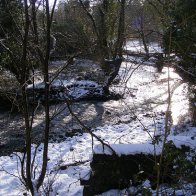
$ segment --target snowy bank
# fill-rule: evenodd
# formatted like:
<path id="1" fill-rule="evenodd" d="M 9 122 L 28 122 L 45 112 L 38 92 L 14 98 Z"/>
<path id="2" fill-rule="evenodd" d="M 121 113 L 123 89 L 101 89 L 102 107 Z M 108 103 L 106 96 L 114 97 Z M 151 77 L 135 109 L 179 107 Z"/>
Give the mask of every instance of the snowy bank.
<path id="1" fill-rule="evenodd" d="M 88 98 L 92 97 L 96 98 L 104 96 L 103 87 L 97 83 L 93 81 L 85 80 L 77 80 L 73 79 L 71 80 L 55 80 L 51 82 L 50 87 L 50 101 L 55 101 L 67 99 L 76 100 Z M 36 92 L 36 100 L 44 100 L 44 89 L 45 85 L 44 82 L 38 82 L 33 85 L 34 84 L 32 84 L 27 87 L 27 91 L 30 96 L 31 96 L 33 90 L 34 91 Z"/>
<path id="2" fill-rule="evenodd" d="M 159 144 L 155 144 L 155 145 L 149 143 L 137 144 L 111 144 L 110 147 L 115 151 L 118 156 L 125 155 L 133 155 L 137 154 L 152 155 L 157 154 L 155 155 L 160 155 L 162 151 L 162 146 L 163 146 L 162 142 L 159 142 Z M 181 148 L 184 146 L 188 147 L 192 149 L 196 148 L 196 140 L 194 137 L 182 136 L 170 136 L 167 138 L 167 142 L 172 142 L 175 146 L 177 148 Z M 100 144 L 94 146 L 94 151 L 93 149 L 94 154 L 99 154 L 112 155 L 112 153 L 110 149 L 106 146 L 104 146 Z"/>
<path id="3" fill-rule="evenodd" d="M 115 151 L 118 156 L 124 155 L 128 155 L 143 154 L 147 155 L 149 154 L 154 155 L 155 150 L 157 155 L 161 153 L 161 147 L 157 145 L 154 145 L 147 143 L 144 144 L 112 144 L 110 145 L 113 150 Z M 107 147 L 100 144 L 94 147 L 94 154 L 101 154 L 112 155 L 112 154 L 111 150 Z"/>

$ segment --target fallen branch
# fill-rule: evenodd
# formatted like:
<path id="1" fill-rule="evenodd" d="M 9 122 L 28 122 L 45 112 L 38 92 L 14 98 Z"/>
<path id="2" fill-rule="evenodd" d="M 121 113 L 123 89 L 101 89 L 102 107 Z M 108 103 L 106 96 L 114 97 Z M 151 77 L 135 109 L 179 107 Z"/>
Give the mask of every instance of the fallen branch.
<path id="1" fill-rule="evenodd" d="M 103 149 L 104 151 L 104 146 L 108 147 L 112 152 L 114 155 L 118 155 L 116 153 L 110 145 L 105 143 L 106 142 L 103 142 L 101 138 L 100 138 L 95 134 L 92 132 L 90 128 L 85 125 L 84 124 L 77 116 L 78 115 L 75 115 L 70 106 L 70 104 L 68 100 L 66 100 L 66 102 L 68 109 L 70 113 L 77 121 L 84 129 L 84 130 L 92 136 L 93 139 L 93 137 L 95 138 L 103 145 Z"/>
<path id="2" fill-rule="evenodd" d="M 84 160 L 86 161 L 77 161 L 73 163 L 62 165 L 59 166 L 58 170 L 66 170 L 68 167 L 73 166 L 77 166 L 83 164 L 87 162 L 89 162 L 89 160 Z"/>

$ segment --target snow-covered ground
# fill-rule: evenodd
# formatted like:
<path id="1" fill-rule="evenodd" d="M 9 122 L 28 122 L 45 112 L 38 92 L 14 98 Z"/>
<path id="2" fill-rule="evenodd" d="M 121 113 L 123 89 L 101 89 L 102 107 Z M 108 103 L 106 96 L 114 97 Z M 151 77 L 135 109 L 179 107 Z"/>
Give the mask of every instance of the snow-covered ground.
<path id="1" fill-rule="evenodd" d="M 142 42 L 142 40 L 134 39 L 136 40 L 128 40 L 125 47 L 125 50 L 131 51 L 137 53 L 145 53 L 144 46 Z M 150 53 L 160 53 L 162 52 L 162 48 L 161 48 L 160 44 L 151 42 L 151 43 L 148 44 L 148 48 Z"/>
<path id="2" fill-rule="evenodd" d="M 112 87 L 113 90 L 125 93 L 125 99 L 117 101 L 110 101 L 103 104 L 104 107 L 109 107 L 114 110 L 118 109 L 125 111 L 125 115 L 119 117 L 120 121 L 115 124 L 110 123 L 103 126 L 99 126 L 93 129 L 94 133 L 101 138 L 107 143 L 112 144 L 139 144 L 145 144 L 148 149 L 154 135 L 162 135 L 164 130 L 165 116 L 165 112 L 167 108 L 168 90 L 168 72 L 170 76 L 169 81 L 171 92 L 171 126 L 171 136 L 168 138 L 173 140 L 177 145 L 186 144 L 194 148 L 196 147 L 196 127 L 186 126 L 185 128 L 181 127 L 181 123 L 188 121 L 188 113 L 189 109 L 188 98 L 188 83 L 183 83 L 179 75 L 174 72 L 173 68 L 164 67 L 162 73 L 157 73 L 156 68 L 146 65 L 141 65 L 123 62 L 120 72 L 120 76 L 122 79 L 121 85 Z M 89 134 L 83 133 L 65 139 L 59 143 L 49 143 L 49 150 L 47 175 L 45 181 L 45 189 L 47 184 L 53 184 L 51 192 L 51 196 L 59 195 L 62 196 L 82 196 L 83 187 L 80 184 L 80 178 L 88 176 L 90 168 L 90 160 L 92 156 L 92 139 Z M 9 156 L 4 156 L 0 157 L 0 195 L 13 196 L 22 195 L 26 192 L 18 177 L 20 177 L 20 168 L 19 159 L 22 155 L 20 152 Z M 118 191 L 120 190 L 111 190 L 101 195 L 105 196 L 128 195 L 128 190 Z M 187 185 L 183 191 L 180 189 L 176 191 L 177 195 L 192 195 L 193 185 Z M 41 145 L 38 149 L 35 164 L 37 167 L 38 172 L 39 168 L 43 146 Z M 58 170 L 61 165 L 70 165 L 64 170 Z M 148 181 L 144 181 L 144 186 L 149 187 Z M 95 139 L 94 145 L 100 144 Z M 133 191 L 134 187 L 131 187 L 129 191 Z M 43 189 L 41 195 L 44 195 Z M 31 149 L 35 149 L 34 145 Z"/>

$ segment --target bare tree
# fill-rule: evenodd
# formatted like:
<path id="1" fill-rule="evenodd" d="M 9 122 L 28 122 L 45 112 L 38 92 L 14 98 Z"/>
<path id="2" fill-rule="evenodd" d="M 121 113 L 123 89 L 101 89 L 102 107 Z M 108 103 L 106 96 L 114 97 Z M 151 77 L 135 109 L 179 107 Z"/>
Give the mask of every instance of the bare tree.
<path id="1" fill-rule="evenodd" d="M 48 148 L 50 124 L 49 105 L 49 86 L 50 86 L 48 70 L 51 48 L 51 30 L 53 15 L 57 0 L 55 0 L 51 9 L 49 5 L 49 0 L 44 0 L 42 5 L 41 1 L 33 0 L 29 2 L 28 0 L 24 0 L 23 5 L 21 19 L 21 26 L 18 26 L 15 22 L 15 26 L 17 26 L 20 33 L 19 37 L 15 40 L 15 44 L 21 46 L 20 55 L 18 56 L 12 47 L 1 42 L 1 44 L 4 48 L 8 54 L 13 64 L 14 71 L 10 70 L 15 75 L 17 80 L 18 80 L 21 91 L 21 97 L 20 108 L 22 112 L 25 124 L 25 150 L 23 158 L 21 160 L 21 171 L 22 181 L 26 188 L 30 191 L 32 195 L 37 195 L 39 189 L 43 183 L 46 174 L 48 158 Z M 35 171 L 34 163 L 36 154 L 32 157 L 32 151 L 31 147 L 32 143 L 32 127 L 34 116 L 35 104 L 30 110 L 28 97 L 26 89 L 27 87 L 27 83 L 29 80 L 29 71 L 33 69 L 33 61 L 40 63 L 44 77 L 44 84 L 45 88 L 44 99 L 45 117 L 44 140 L 44 144 L 42 163 L 40 174 L 38 174 L 38 178 L 34 182 L 33 175 Z M 41 12 L 43 15 L 43 26 L 41 27 L 37 17 L 37 12 Z M 34 78 L 33 80 L 33 86 L 34 84 Z M 11 11 L 9 14 L 11 15 Z"/>
<path id="2" fill-rule="evenodd" d="M 113 0 L 109 1 L 104 0 L 100 2 L 96 2 L 96 7 L 98 10 L 98 14 L 99 20 L 96 20 L 95 14 L 90 11 L 88 7 L 85 6 L 84 1 L 80 0 L 80 2 L 87 15 L 91 21 L 94 29 L 95 34 L 97 38 L 97 45 L 99 49 L 98 51 L 99 55 L 99 60 L 102 68 L 106 75 L 107 75 L 104 87 L 106 93 L 110 92 L 109 91 L 109 87 L 114 79 L 117 75 L 122 61 L 122 57 L 123 47 L 125 40 L 125 8 L 126 2 L 125 0 L 117 1 Z"/>

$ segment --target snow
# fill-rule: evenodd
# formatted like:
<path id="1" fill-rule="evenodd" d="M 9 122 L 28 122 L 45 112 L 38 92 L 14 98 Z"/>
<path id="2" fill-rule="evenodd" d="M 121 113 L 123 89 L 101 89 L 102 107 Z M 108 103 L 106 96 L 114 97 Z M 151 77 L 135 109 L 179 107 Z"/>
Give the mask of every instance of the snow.
<path id="1" fill-rule="evenodd" d="M 171 107 L 173 124 L 176 125 L 178 124 L 180 117 L 188 113 L 189 107 L 189 101 L 187 96 L 188 94 L 188 84 L 182 82 L 182 78 L 176 73 L 173 68 L 164 67 L 161 73 L 162 74 L 158 74 L 155 67 L 144 65 L 140 66 L 135 70 L 137 65 L 131 64 L 129 74 L 122 71 L 120 73 L 122 78 L 129 78 L 126 83 L 126 87 L 131 90 L 131 91 L 134 96 L 130 96 L 125 100 L 128 102 L 132 102 L 136 106 L 140 105 L 144 103 L 153 109 L 154 112 L 165 111 L 167 106 L 168 90 L 168 82 L 167 78 L 169 73 L 169 78 L 171 93 Z M 122 69 L 127 69 L 127 64 L 131 63 L 122 63 Z"/>
<path id="2" fill-rule="evenodd" d="M 195 149 L 196 147 L 196 143 L 195 138 L 186 136 L 179 136 L 181 135 L 175 136 L 170 136 L 172 135 L 168 136 L 167 141 L 172 141 L 175 145 L 177 148 L 181 148 L 182 146 L 186 146 L 192 148 L 190 149 Z"/>
<path id="3" fill-rule="evenodd" d="M 14 173 L 17 177 L 19 174 L 17 170 L 18 161 L 16 157 L 16 156 L 11 155 L 13 156 L 0 157 L 0 183 L 0 195 L 4 195 L 9 196 L 18 195 L 21 191 L 21 184 L 18 178 L 14 176 L 13 177 Z"/>
<path id="4" fill-rule="evenodd" d="M 53 81 L 52 81 L 50 85 L 51 90 L 52 89 L 56 89 L 59 91 L 61 91 L 53 98 L 56 99 L 62 99 L 66 97 L 66 98 L 68 97 L 74 99 L 78 99 L 82 98 L 90 93 L 92 93 L 95 95 L 100 95 L 100 97 L 103 93 L 103 88 L 95 82 L 94 81 L 84 80 L 74 80 L 76 79 L 68 80 L 61 80 L 57 79 Z M 44 82 L 36 82 L 36 83 L 28 85 L 27 88 L 28 89 L 44 89 L 45 85 Z"/>
<path id="5" fill-rule="evenodd" d="M 112 144 L 110 145 L 113 150 L 115 151 L 118 156 L 124 155 L 128 155 L 143 154 L 148 155 L 148 154 L 152 155 L 157 154 L 155 155 L 160 155 L 162 151 L 162 147 L 163 145 L 160 141 L 158 145 L 156 144 L 154 145 L 150 143 L 136 144 Z M 167 139 L 167 141 L 172 141 L 174 145 L 178 148 L 182 148 L 180 147 L 185 146 L 192 148 L 192 149 L 196 148 L 196 143 L 195 139 L 190 137 L 184 136 L 169 136 Z M 101 154 L 112 155 L 111 149 L 110 149 L 106 146 L 104 146 L 101 144 L 94 146 L 93 153 L 96 154 Z"/>
<path id="6" fill-rule="evenodd" d="M 52 87 L 56 88 L 59 87 L 68 87 L 72 85 L 78 86 L 77 85 L 81 87 L 84 86 L 93 86 L 97 87 L 99 85 L 96 82 L 92 81 L 84 80 L 80 80 L 78 81 L 74 79 L 70 80 L 56 80 L 52 81 L 51 85 L 49 86 Z M 37 89 L 43 89 L 45 87 L 44 82 L 36 82 L 38 83 L 34 83 L 34 88 Z M 33 88 L 33 84 L 29 84 L 27 88 L 29 89 Z"/>
<path id="7" fill-rule="evenodd" d="M 126 50 L 137 53 L 145 53 L 144 47 L 142 41 L 140 40 L 128 40 L 125 47 Z M 150 53 L 161 53 L 163 52 L 161 46 L 157 43 L 152 43 L 152 42 L 148 44 L 148 48 Z"/>
<path id="8" fill-rule="evenodd" d="M 161 152 L 161 146 L 154 145 L 147 143 L 145 144 L 112 144 L 110 145 L 114 151 L 115 151 L 118 156 L 125 155 L 146 154 L 145 155 L 151 154 L 152 155 L 156 154 L 155 153 L 155 149 L 156 149 L 156 153 L 158 156 Z M 93 153 L 96 154 L 103 154 L 112 155 L 112 154 L 111 150 L 107 147 L 100 144 L 94 147 L 94 149 Z"/>
<path id="9" fill-rule="evenodd" d="M 168 141 L 172 140 L 177 147 L 185 145 L 195 149 L 196 145 L 196 127 L 188 126 L 179 133 L 180 120 L 185 116 L 188 117 L 189 106 L 188 103 L 188 84 L 183 82 L 179 75 L 175 73 L 174 69 L 164 67 L 161 73 L 157 73 L 156 68 L 142 63 L 141 58 L 131 57 L 131 62 L 123 62 L 120 72 L 120 77 L 123 78 L 121 87 L 115 85 L 113 89 L 118 92 L 125 92 L 125 99 L 117 101 L 113 101 L 102 103 L 103 107 L 112 109 L 110 111 L 121 110 L 125 110 L 125 115 L 120 117 L 121 122 L 115 124 L 111 122 L 102 126 L 94 128 L 92 131 L 106 143 L 111 144 L 112 148 L 116 151 L 119 156 L 122 154 L 129 154 L 142 153 L 146 154 L 155 152 L 152 143 L 151 137 L 163 135 L 165 122 L 165 113 L 167 106 L 167 101 L 168 95 L 167 90 L 167 77 L 169 71 L 171 91 L 172 92 L 171 101 L 171 112 L 172 118 L 171 133 L 168 137 Z M 89 134 L 85 133 L 66 138 L 61 143 L 49 143 L 47 174 L 44 183 L 45 189 L 48 184 L 53 184 L 53 190 L 50 195 L 53 196 L 57 195 L 62 196 L 82 196 L 83 186 L 80 185 L 80 178 L 84 178 L 88 179 L 90 168 L 90 161 L 93 153 L 103 153 L 102 145 L 98 141 L 94 140 L 94 150 L 92 153 L 92 139 Z M 20 177 L 20 166 L 18 156 L 22 156 L 21 152 L 7 156 L 0 156 L 0 195 L 13 196 L 22 195 L 26 192 L 18 177 Z M 98 84 L 92 81 L 62 80 L 57 79 L 52 82 L 51 87 L 56 88 L 60 86 L 67 87 L 74 86 L 69 89 L 70 94 L 76 97 L 83 96 L 86 92 L 85 88 L 99 88 Z M 129 189 L 123 190 L 111 190 L 100 195 L 128 195 L 128 191 L 133 194 L 137 187 L 130 187 Z M 43 148 L 43 143 L 38 148 L 35 164 L 37 167 L 36 177 L 41 164 Z M 128 50 L 143 51 L 139 42 L 135 41 L 127 45 Z M 190 195 L 194 185 L 189 184 L 189 187 L 184 187 L 185 195 Z M 152 44 L 151 52 L 162 51 L 157 44 Z M 44 88 L 44 82 L 39 82 L 35 84 L 36 88 Z M 160 142 L 156 147 L 156 154 L 160 153 L 162 146 Z M 64 170 L 59 170 L 59 166 L 70 165 Z M 103 152 L 110 155 L 110 151 L 105 147 Z M 147 187 L 149 186 L 148 179 L 142 184 Z M 180 195 L 183 190 L 176 190 L 176 195 Z M 36 118 L 35 124 L 39 124 L 41 120 Z M 83 164 L 73 165 L 77 162 L 84 162 Z M 134 58 L 136 63 L 141 63 L 140 65 L 133 63 Z M 32 145 L 32 152 L 35 148 L 35 145 Z M 40 192 L 43 196 L 43 187 Z M 152 195 L 156 195 L 154 190 Z M 53 122 L 57 124 L 60 121 Z M 28 88 L 32 88 L 31 84 Z"/>

